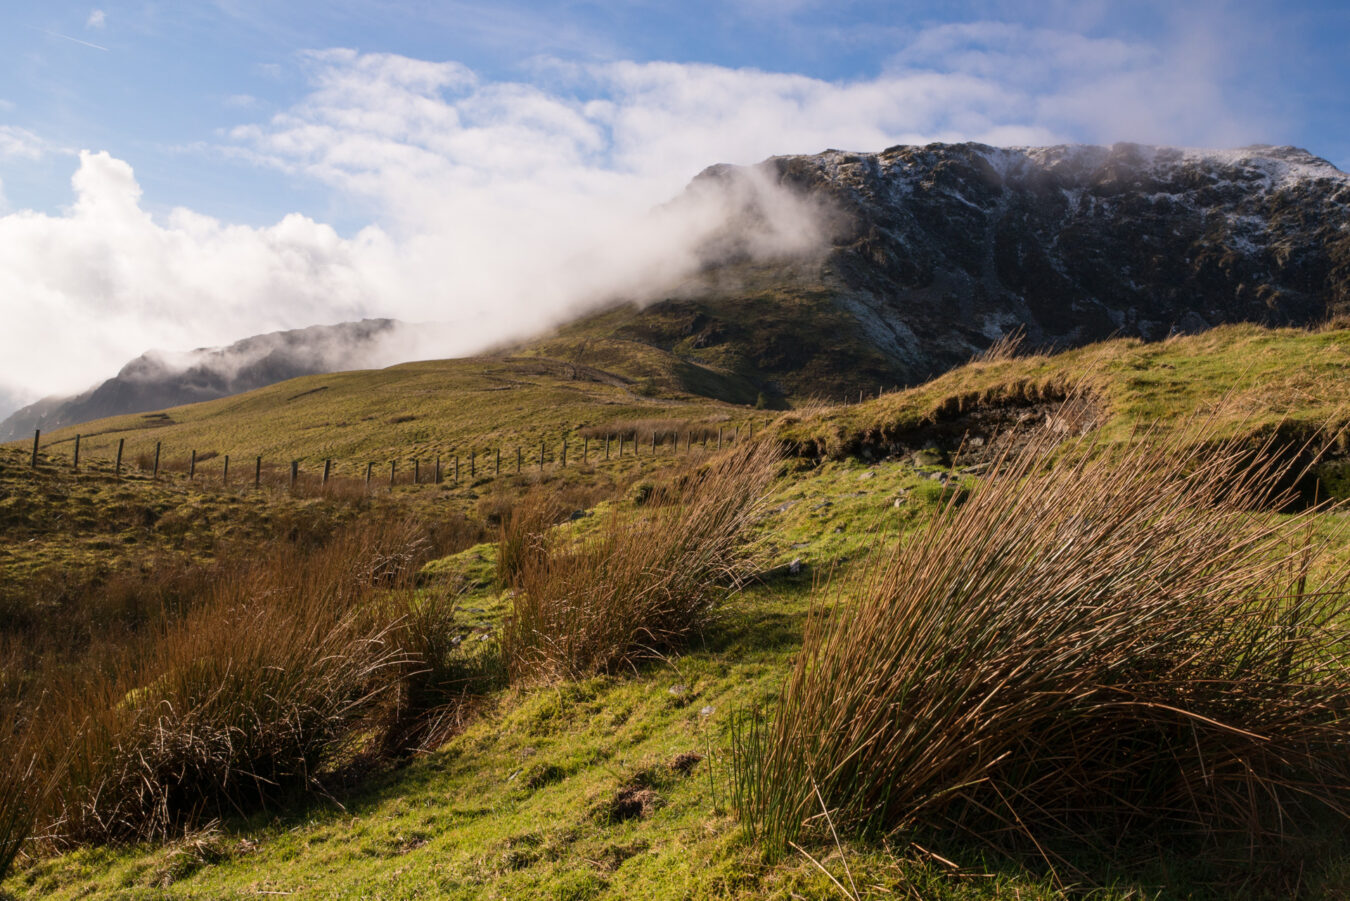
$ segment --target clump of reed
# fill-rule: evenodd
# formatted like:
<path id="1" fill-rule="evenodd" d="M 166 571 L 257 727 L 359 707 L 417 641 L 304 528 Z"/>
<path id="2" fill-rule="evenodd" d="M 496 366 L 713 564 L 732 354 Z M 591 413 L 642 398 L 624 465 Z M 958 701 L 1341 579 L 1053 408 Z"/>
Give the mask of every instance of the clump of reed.
<path id="1" fill-rule="evenodd" d="M 0 702 L 0 759 L 4 764 L 0 769 L 0 883 L 4 880 L 13 863 L 32 833 L 40 811 L 53 782 L 51 775 L 44 776 L 38 772 L 34 738 L 36 727 L 31 716 L 23 719 L 16 704 Z"/>
<path id="2" fill-rule="evenodd" d="M 1271 486 L 1287 481 L 1275 456 L 1216 440 L 1202 423 L 1186 440 L 1142 434 L 1126 447 L 1093 446 L 1055 453 L 1055 436 L 1042 436 L 1019 456 L 1003 456 L 962 503 L 940 510 L 928 528 L 876 562 L 854 596 L 813 612 L 788 681 L 770 708 L 739 720 L 733 766 L 735 808 L 746 828 L 773 857 L 825 824 L 864 837 L 890 836 L 904 830 L 954 831 L 1008 850 L 1073 835 L 1105 849 L 1121 837 L 1152 827 L 1212 839 L 1235 834 L 1252 841 L 1295 822 L 1304 801 L 1350 811 L 1350 674 L 1343 660 L 1350 603 L 1343 574 L 1327 576 L 1312 590 L 1317 552 L 1308 514 L 1275 516 L 1283 500 Z"/>
<path id="3" fill-rule="evenodd" d="M 584 676 L 634 665 L 637 661 L 683 642 L 704 624 L 727 585 L 734 585 L 747 574 L 746 539 L 782 452 L 775 443 L 747 443 L 693 470 L 675 484 L 658 489 L 641 509 L 612 513 L 593 536 L 569 544 L 525 516 L 504 532 L 501 547 L 514 555 L 512 613 L 502 632 L 503 656 L 511 681 L 529 683 Z"/>
<path id="4" fill-rule="evenodd" d="M 186 611 L 164 616 L 121 643 L 102 648 L 81 666 L 53 671 L 42 699 L 26 698 L 20 704 L 42 704 L 50 738 L 9 751 L 7 764 L 35 754 L 38 773 L 61 772 L 45 814 L 44 831 L 59 843 L 163 838 L 220 816 L 264 808 L 317 783 L 317 777 L 363 735 L 393 729 L 420 712 L 408 703 L 427 696 L 424 657 L 444 646 L 450 608 L 417 600 L 412 590 L 416 573 L 432 550 L 421 523 L 394 517 L 344 530 L 318 549 L 284 544 L 261 559 L 222 570 Z"/>

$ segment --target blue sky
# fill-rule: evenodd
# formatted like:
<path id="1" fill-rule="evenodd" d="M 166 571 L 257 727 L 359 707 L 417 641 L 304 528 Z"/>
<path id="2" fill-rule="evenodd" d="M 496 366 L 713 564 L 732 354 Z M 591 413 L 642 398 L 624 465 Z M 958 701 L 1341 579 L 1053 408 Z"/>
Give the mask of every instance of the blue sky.
<path id="1" fill-rule="evenodd" d="M 974 139 L 997 143 L 1144 141 L 1202 146 L 1295 143 L 1350 169 L 1350 4 L 1329 2 L 890 2 L 727 0 L 720 2 L 479 2 L 207 0 L 51 1 L 0 10 L 0 305 L 19 325 L 0 338 L 0 408 L 47 391 L 78 389 L 149 346 L 182 348 L 231 340 L 257 331 L 367 315 L 477 319 L 488 309 L 516 329 L 562 313 L 588 285 L 558 286 L 557 268 L 601 242 L 654 266 L 657 247 L 611 240 L 631 217 L 674 194 L 707 164 L 836 147 L 872 151 L 897 142 Z M 25 335 L 55 328 L 67 337 L 38 357 Z M 467 331 L 460 353 L 498 333 Z"/>

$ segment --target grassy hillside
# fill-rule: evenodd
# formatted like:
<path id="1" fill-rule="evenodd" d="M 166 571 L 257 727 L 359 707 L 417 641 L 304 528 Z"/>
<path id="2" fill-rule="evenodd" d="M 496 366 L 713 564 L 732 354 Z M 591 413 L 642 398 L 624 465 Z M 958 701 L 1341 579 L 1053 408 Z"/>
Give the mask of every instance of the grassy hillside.
<path id="1" fill-rule="evenodd" d="M 1041 417 L 1073 393 L 1087 399 L 1092 427 L 1107 440 L 1123 440 L 1143 428 L 1174 429 L 1199 413 L 1216 416 L 1220 436 L 1251 439 L 1255 443 L 1277 433 L 1293 443 L 1320 434 L 1316 447 L 1331 441 L 1328 458 L 1338 461 L 1323 468 L 1322 475 L 1344 497 L 1346 438 L 1343 429 L 1350 420 L 1350 329 L 1275 330 L 1238 324 L 1152 344 L 1124 338 L 1052 355 L 1030 354 L 970 363 L 914 389 L 873 397 L 858 405 L 827 407 L 787 416 L 777 433 L 805 455 L 838 458 L 860 454 L 875 457 L 932 449 L 947 458 L 962 447 L 967 458 L 977 458 L 998 432 Z"/>
<path id="2" fill-rule="evenodd" d="M 125 459 L 130 463 L 152 454 L 156 442 L 162 442 L 166 459 L 183 466 L 191 452 L 215 460 L 208 469 L 217 471 L 228 453 L 242 476 L 242 463 L 262 454 L 267 462 L 300 461 L 308 468 L 331 457 L 344 475 L 363 475 L 366 462 L 426 460 L 500 449 L 513 467 L 518 446 L 527 460 L 537 462 L 540 441 L 545 441 L 548 460 L 558 457 L 562 438 L 571 437 L 573 454 L 580 452 L 582 432 L 626 431 L 630 441 L 635 427 L 648 438 L 651 427 L 687 432 L 688 425 L 732 428 L 750 421 L 748 410 L 689 393 L 680 387 L 679 360 L 643 345 L 608 342 L 590 351 L 588 359 L 602 356 L 609 369 L 540 356 L 501 356 L 403 364 L 383 370 L 347 372 L 295 379 L 233 397 L 146 414 L 117 417 L 63 429 L 42 437 L 43 449 L 69 459 L 78 433 L 83 458 L 105 460 L 113 456 L 119 439 L 125 439 Z M 658 439 L 668 447 L 672 437 L 663 431 Z"/>
<path id="3" fill-rule="evenodd" d="M 286 490 L 284 470 L 264 492 L 187 479 L 179 466 L 156 481 L 134 468 L 115 480 L 105 458 L 119 436 L 139 455 L 159 440 L 169 447 L 307 461 L 428 457 L 518 442 L 537 451 L 538 438 L 666 422 L 763 428 L 765 413 L 693 395 L 675 357 L 634 341 L 591 344 L 588 357 L 564 341 L 530 356 L 409 364 L 387 370 L 308 378 L 154 417 L 104 421 L 81 445 L 97 462 L 71 473 L 65 432 L 35 472 L 20 448 L 0 449 L 0 581 L 10 591 L 5 666 L 26 666 L 12 636 L 43 635 L 66 654 L 81 654 L 107 624 L 140 635 L 151 616 L 104 587 L 116 573 L 177 564 L 190 569 L 276 548 L 319 546 L 346 526 L 405 516 L 426 534 L 406 589 L 414 612 L 454 598 L 438 666 L 450 673 L 446 721 L 411 755 L 370 756 L 360 749 L 389 726 L 381 717 L 362 722 L 320 776 L 322 791 L 292 794 L 157 839 L 33 846 L 2 887 L 14 897 L 226 898 L 278 894 L 306 898 L 1071 898 L 1335 898 L 1350 893 L 1350 851 L 1340 819 L 1319 815 L 1258 852 L 1243 836 L 1137 835 L 1113 850 L 1062 845 L 1013 853 L 964 831 L 901 830 L 878 837 L 834 830 L 813 812 L 798 846 L 776 860 L 748 836 L 736 814 L 732 758 L 740 717 L 775 703 L 822 611 L 869 595 L 878 575 L 868 564 L 926 533 L 940 509 L 960 510 L 991 464 L 969 439 L 997 448 L 1000 430 L 1053 423 L 1073 388 L 1088 391 L 1092 414 L 1070 425 L 1127 444 L 1131 431 L 1217 409 L 1203 440 L 1259 436 L 1279 427 L 1291 436 L 1345 423 L 1350 386 L 1350 334 L 1232 327 L 1155 344 L 1119 340 L 1064 354 L 980 361 L 912 390 L 837 407 L 808 406 L 780 415 L 772 429 L 799 453 L 783 461 L 745 539 L 754 570 L 738 589 L 719 581 L 717 604 L 687 639 L 608 671 L 543 684 L 509 683 L 499 670 L 501 629 L 518 610 L 519 581 L 502 580 L 498 527 L 551 498 L 549 540 L 566 578 L 592 549 L 680 506 L 661 493 L 661 484 L 697 485 L 715 450 L 636 456 L 461 479 L 460 484 L 381 485 L 369 495 L 361 481 Z M 1300 521 L 1264 513 L 1240 518 L 1319 535 L 1325 544 L 1308 562 L 1313 587 L 1334 586 L 1350 553 L 1343 513 L 1322 511 Z M 734 398 L 742 387 L 733 362 L 703 370 Z M 43 613 L 81 621 L 82 639 L 51 635 Z M 45 583 L 65 573 L 71 585 L 44 609 Z M 80 619 L 79 604 L 93 598 L 101 612 Z M 139 689 L 119 695 L 118 708 L 139 698 Z"/>

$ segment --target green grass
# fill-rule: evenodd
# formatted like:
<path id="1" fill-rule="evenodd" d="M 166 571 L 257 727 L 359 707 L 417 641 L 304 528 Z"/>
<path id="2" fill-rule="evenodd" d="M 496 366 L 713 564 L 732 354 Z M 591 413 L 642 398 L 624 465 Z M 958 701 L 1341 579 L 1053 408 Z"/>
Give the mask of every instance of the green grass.
<path id="1" fill-rule="evenodd" d="M 915 389 L 889 394 L 847 407 L 828 407 L 789 415 L 778 434 L 806 452 L 836 457 L 928 440 L 934 425 L 955 422 L 975 411 L 1004 408 L 1014 411 L 1044 401 L 1057 401 L 1076 388 L 1083 390 L 1098 401 L 1107 437 L 1123 438 L 1142 426 L 1182 422 L 1193 412 L 1221 407 L 1219 438 L 1254 434 L 1283 425 L 1293 430 L 1319 428 L 1329 422 L 1344 424 L 1350 416 L 1350 331 L 1273 330 L 1251 325 L 1235 325 L 1151 344 L 1134 339 L 1117 339 L 1062 353 L 967 364 Z"/>
<path id="2" fill-rule="evenodd" d="M 914 537 L 939 502 L 968 488 L 980 471 L 957 472 L 957 486 L 940 480 L 948 454 L 906 446 L 904 458 L 873 462 L 851 455 L 973 406 L 1054 397 L 1086 370 L 1106 413 L 1109 436 L 1234 394 L 1249 407 L 1247 420 L 1227 419 L 1233 430 L 1268 427 L 1285 416 L 1310 425 L 1336 416 L 1350 380 L 1350 335 L 1234 328 L 1153 345 L 1116 341 L 1064 355 L 974 364 L 931 384 L 860 405 L 792 411 L 778 428 L 804 450 L 824 453 L 786 461 L 754 531 L 769 553 L 760 579 L 721 600 L 716 614 L 682 652 L 620 672 L 529 690 L 496 686 L 472 698 L 458 733 L 434 749 L 331 789 L 333 797 L 304 799 L 160 843 L 92 847 L 21 860 L 3 888 L 15 897 L 228 898 L 280 891 L 307 898 L 843 898 L 835 883 L 801 853 L 769 865 L 730 812 L 729 724 L 735 712 L 761 706 L 777 695 L 798 653 L 815 586 L 831 575 L 844 592 L 872 554 Z M 558 527 L 582 537 L 600 534 L 611 510 L 626 508 L 642 483 L 659 482 L 670 459 L 631 458 L 538 472 L 530 456 L 523 475 L 480 473 L 458 485 L 380 486 L 369 501 L 206 486 L 221 460 L 207 460 L 193 485 L 177 471 L 154 483 L 135 469 L 116 482 L 104 462 L 119 433 L 127 437 L 129 461 L 161 440 L 177 466 L 191 449 L 232 453 L 232 471 L 251 476 L 251 455 L 302 459 L 304 474 L 329 455 L 343 464 L 398 455 L 402 474 L 413 456 L 463 454 L 473 436 L 538 451 L 538 435 L 577 435 L 582 428 L 667 418 L 687 423 L 764 423 L 763 414 L 697 396 L 691 390 L 743 398 L 747 365 L 707 348 L 681 347 L 701 369 L 684 373 L 679 354 L 657 353 L 632 336 L 577 362 L 562 343 L 546 359 L 451 361 L 304 379 L 234 398 L 168 411 L 172 424 L 133 416 L 99 425 L 124 429 L 81 442 L 93 471 L 68 472 L 68 429 L 34 473 L 20 445 L 0 453 L 0 586 L 26 585 L 34 573 L 118 572 L 162 557 L 209 563 L 225 545 L 284 540 L 296 529 L 329 529 L 387 505 L 429 517 L 463 515 L 483 525 L 538 487 L 591 514 Z M 1225 863 L 1229 849 L 1132 847 L 1080 866 L 1100 887 L 1062 885 L 1034 862 L 994 857 L 976 842 L 918 833 L 872 843 L 814 832 L 802 847 L 861 897 L 1099 899 L 1280 897 L 1279 887 L 1298 882 L 1305 897 L 1343 897 L 1350 889 L 1350 848 L 1337 826 L 1288 844 L 1278 865 L 1254 873 Z M 494 540 L 426 564 L 426 581 L 450 576 L 461 585 L 450 654 L 461 662 L 490 661 L 513 599 L 498 587 Z M 568 365 L 623 372 L 629 381 L 572 379 Z M 1336 515 L 1322 514 L 1315 524 L 1347 553 Z M 704 756 L 685 776 L 668 765 L 690 751 Z"/>
<path id="3" fill-rule="evenodd" d="M 670 379 L 657 379 L 654 397 L 639 393 L 638 379 L 538 356 L 492 357 L 410 363 L 375 371 L 358 371 L 303 377 L 232 397 L 169 409 L 160 413 L 114 417 L 43 434 L 42 448 L 55 459 L 70 460 L 76 433 L 81 434 L 81 458 L 103 462 L 114 458 L 118 441 L 125 439 L 124 461 L 149 460 L 160 441 L 163 464 L 185 470 L 192 451 L 208 459 L 198 465 L 199 478 L 220 480 L 224 455 L 231 456 L 231 477 L 237 482 L 251 481 L 256 456 L 276 466 L 299 460 L 304 473 L 315 474 L 330 457 L 339 476 L 363 479 L 367 462 L 377 462 L 375 479 L 387 481 L 389 460 L 398 460 L 400 473 L 409 479 L 414 457 L 429 468 L 438 454 L 446 467 L 457 454 L 464 474 L 472 450 L 485 470 L 489 453 L 502 450 L 504 470 L 514 471 L 516 448 L 522 449 L 526 469 L 537 468 L 540 442 L 544 440 L 547 463 L 557 463 L 563 437 L 570 437 L 569 463 L 581 459 L 580 430 L 619 421 L 653 418 L 693 423 L 731 424 L 751 421 L 750 411 L 683 391 Z M 621 362 L 620 371 L 645 372 L 642 360 L 653 360 L 652 370 L 679 362 L 654 348 L 633 344 L 624 347 L 641 360 Z"/>

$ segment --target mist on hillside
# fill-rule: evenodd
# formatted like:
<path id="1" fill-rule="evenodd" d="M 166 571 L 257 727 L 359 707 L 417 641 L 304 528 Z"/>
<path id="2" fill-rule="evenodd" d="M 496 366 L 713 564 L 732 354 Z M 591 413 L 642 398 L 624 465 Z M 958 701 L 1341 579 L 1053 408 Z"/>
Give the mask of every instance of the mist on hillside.
<path id="1" fill-rule="evenodd" d="M 0 418 L 37 395 L 73 395 L 119 372 L 134 353 L 141 369 L 157 378 L 203 366 L 227 379 L 232 368 L 253 365 L 270 350 L 266 341 L 191 350 L 201 334 L 236 339 L 256 334 L 389 313 L 423 321 L 417 326 L 398 325 L 353 341 L 351 332 L 314 332 L 315 345 L 302 352 L 314 372 L 377 367 L 404 361 L 468 355 L 507 340 L 528 337 L 611 301 L 643 301 L 677 289 L 710 265 L 730 259 L 760 262 L 810 256 L 828 244 L 832 219 L 816 203 L 777 184 L 760 168 L 728 169 L 700 179 L 668 203 L 624 216 L 592 208 L 573 221 L 560 212 L 550 223 L 556 240 L 512 240 L 513 231 L 499 222 L 493 236 L 504 236 L 492 257 L 464 260 L 453 234 L 421 235 L 401 241 L 374 225 L 346 239 L 331 228 L 295 214 L 264 230 L 229 227 L 177 209 L 163 226 L 140 207 L 138 186 L 128 165 L 105 154 L 83 154 L 73 183 L 78 200 L 68 217 L 12 216 L 0 220 L 0 265 L 0 280 L 21 291 L 20 252 L 47 275 L 37 280 L 53 306 L 72 306 L 79 297 L 105 297 L 109 303 L 84 309 L 55 332 L 43 324 L 52 308 L 19 310 L 16 335 L 28 330 L 49 334 L 51 340 L 12 348 L 28 365 L 5 367 L 0 376 Z"/>

